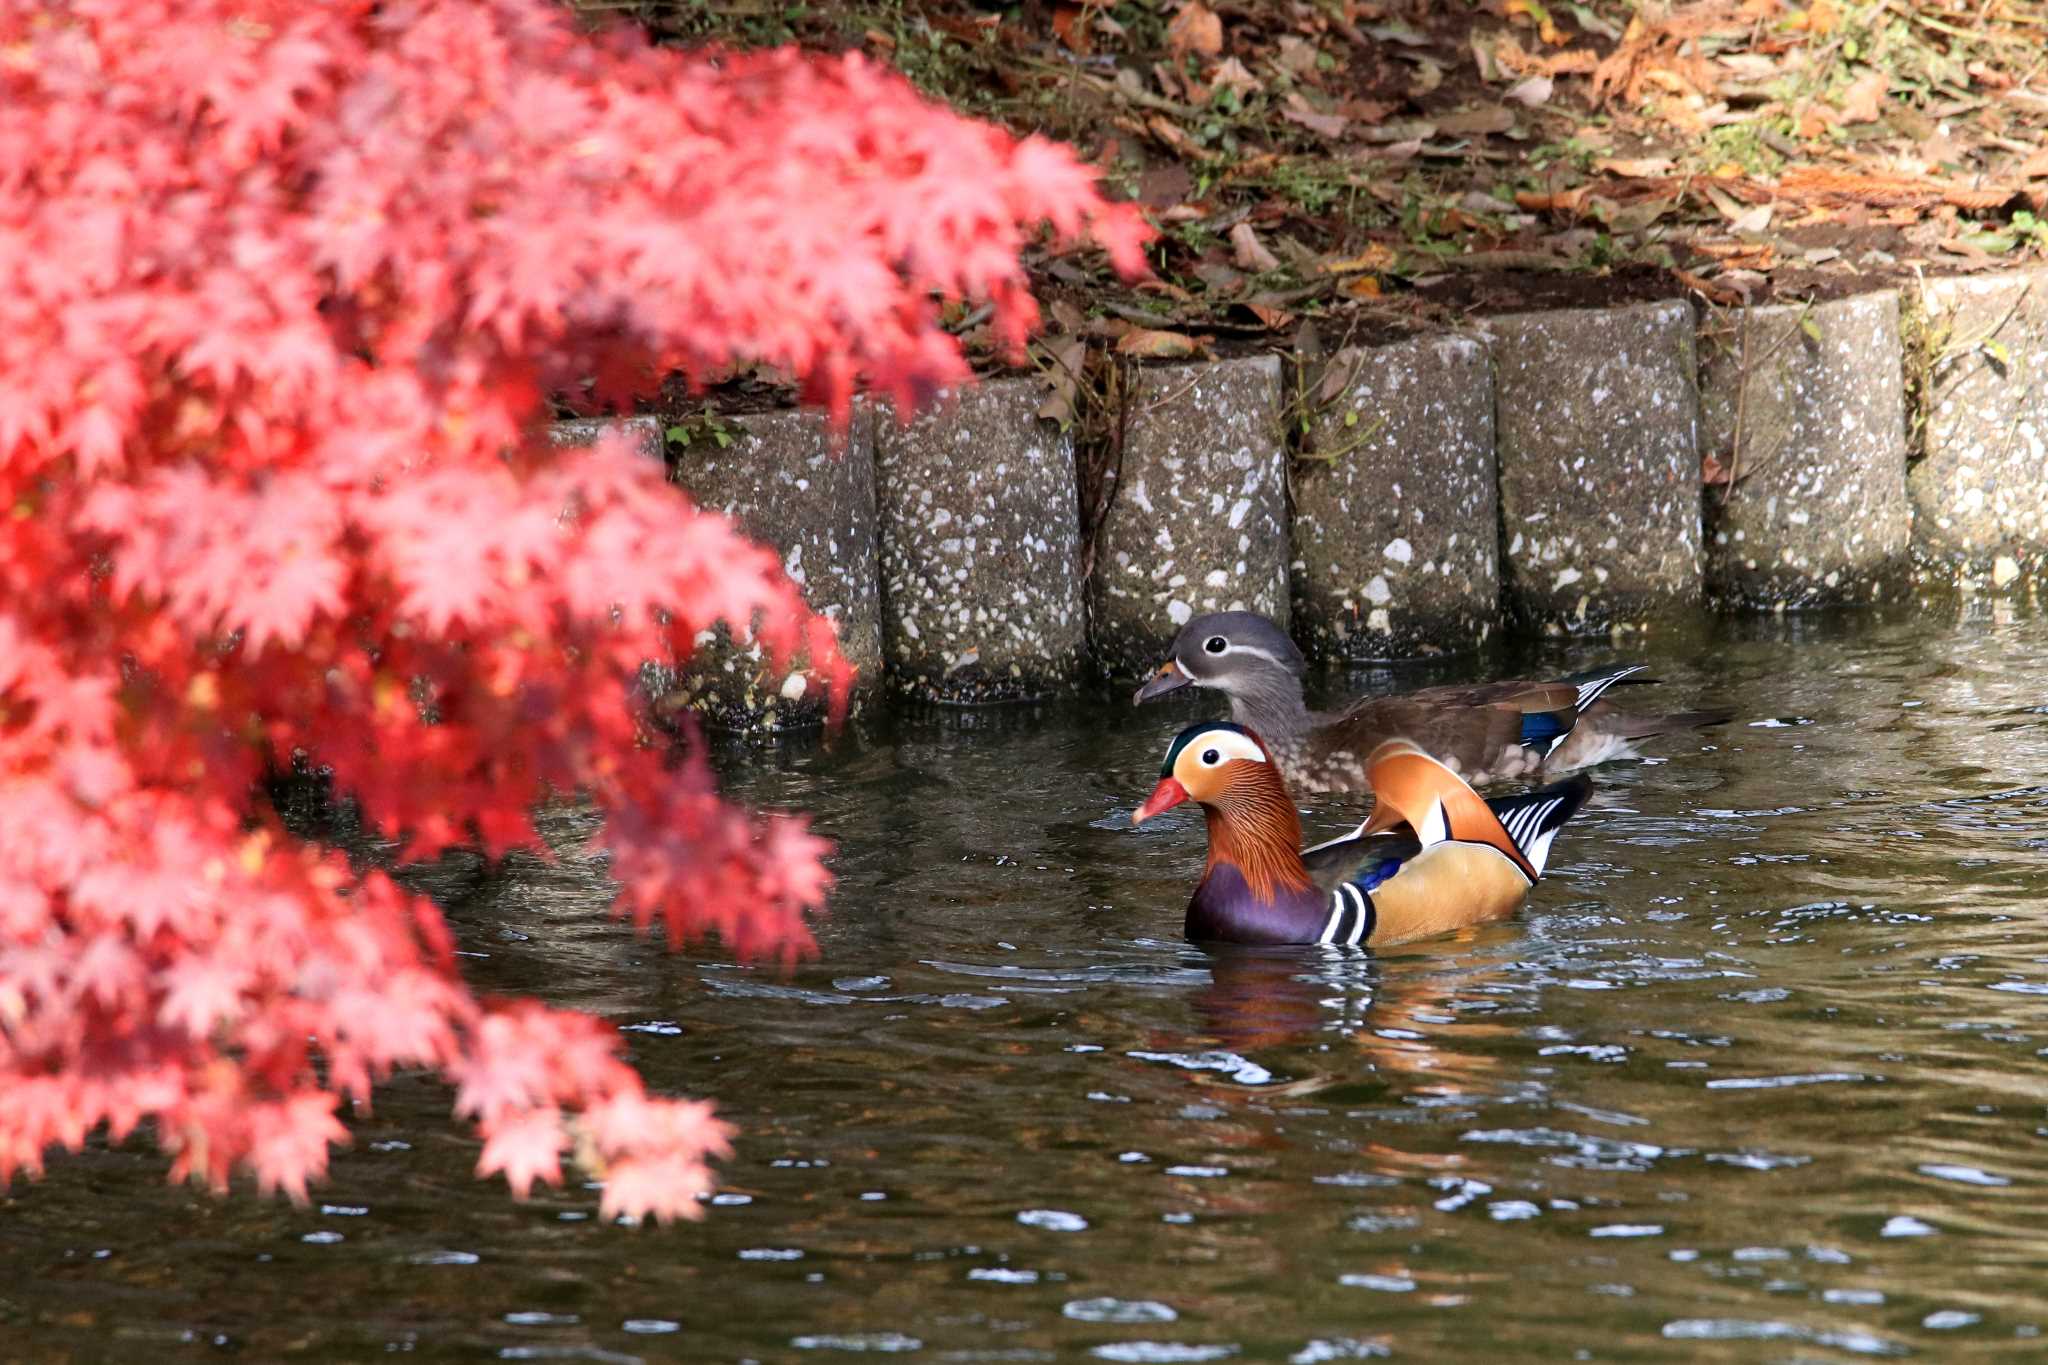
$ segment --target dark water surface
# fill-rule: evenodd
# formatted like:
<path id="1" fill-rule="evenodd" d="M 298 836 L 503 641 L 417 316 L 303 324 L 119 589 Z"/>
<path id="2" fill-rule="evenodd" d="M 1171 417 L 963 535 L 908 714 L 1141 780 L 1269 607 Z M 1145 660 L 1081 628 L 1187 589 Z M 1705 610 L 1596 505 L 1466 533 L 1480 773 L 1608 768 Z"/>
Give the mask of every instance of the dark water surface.
<path id="1" fill-rule="evenodd" d="M 606 920 L 588 868 L 532 868 L 474 887 L 451 905 L 479 984 L 597 1010 L 621 1023 L 656 1087 L 715 1098 L 744 1133 L 701 1225 L 606 1228 L 586 1187 L 518 1203 L 469 1175 L 477 1148 L 447 1117 L 448 1093 L 417 1078 L 395 1083 L 308 1210 L 169 1188 L 149 1150 L 88 1151 L 0 1206 L 0 1359 L 192 1357 L 827 1361 L 884 1352 L 926 1361 L 1629 1360 L 2048 1359 L 2048 619 L 1966 612 L 1720 622 L 1649 646 L 1669 704 L 1732 703 L 1738 723 L 1660 747 L 1663 761 L 1598 769 L 1596 804 L 1559 839 L 1552 874 L 1515 921 L 1376 959 L 1327 951 L 1212 956 L 1180 941 L 1180 914 L 1203 850 L 1192 810 L 1129 830 L 1171 732 L 1205 705 L 1134 712 L 1125 704 L 884 720 L 835 744 L 731 756 L 727 785 L 750 802 L 807 807 L 840 843 L 840 888 L 815 961 L 789 974 L 656 950 Z M 1565 670 L 1618 657 L 1602 644 L 1450 665 L 1408 683 L 1504 666 Z M 1307 824 L 1323 834 L 1357 811 L 1323 804 Z"/>

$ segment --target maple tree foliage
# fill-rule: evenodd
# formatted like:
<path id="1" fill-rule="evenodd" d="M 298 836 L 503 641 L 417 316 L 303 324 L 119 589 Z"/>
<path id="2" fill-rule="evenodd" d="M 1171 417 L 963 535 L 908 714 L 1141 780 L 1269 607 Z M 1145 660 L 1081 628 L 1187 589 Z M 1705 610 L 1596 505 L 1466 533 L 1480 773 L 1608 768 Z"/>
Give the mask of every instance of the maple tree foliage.
<path id="1" fill-rule="evenodd" d="M 340 1117 L 397 1067 L 438 1070 L 484 1140 L 479 1167 L 522 1194 L 573 1159 L 604 1180 L 606 1214 L 687 1216 L 729 1134 L 704 1103 L 648 1095 L 606 1023 L 529 1000 L 481 999 L 456 972 L 449 931 L 432 903 L 284 829 L 259 787 L 298 756 L 330 768 L 374 832 L 421 860 L 455 845 L 542 850 L 527 813 L 551 793 L 581 793 L 600 809 L 622 911 L 680 941 L 712 932 L 742 955 L 799 953 L 830 879 L 801 817 L 752 814 L 721 802 L 698 748 L 653 745 L 632 681 L 644 659 L 680 659 L 714 621 L 753 630 L 778 660 L 803 653 L 840 697 L 850 671 L 771 553 L 691 504 L 620 440 L 557 450 L 543 436 L 544 396 L 587 379 L 618 400 L 677 370 L 701 382 L 744 362 L 778 366 L 841 415 L 859 384 L 912 402 L 967 373 L 935 310 L 949 298 L 988 299 L 1001 336 L 1018 344 L 1037 318 L 1018 259 L 1041 226 L 1106 245 L 1121 269 L 1140 270 L 1146 229 L 1066 150 L 951 115 L 862 58 L 658 51 L 628 31 L 589 35 L 539 0 L 67 0 L 0 0 L 0 740 L 0 1180 L 41 1171 L 49 1150 L 148 1126 L 178 1175 L 223 1188 L 238 1169 L 299 1199 L 346 1135 Z"/>

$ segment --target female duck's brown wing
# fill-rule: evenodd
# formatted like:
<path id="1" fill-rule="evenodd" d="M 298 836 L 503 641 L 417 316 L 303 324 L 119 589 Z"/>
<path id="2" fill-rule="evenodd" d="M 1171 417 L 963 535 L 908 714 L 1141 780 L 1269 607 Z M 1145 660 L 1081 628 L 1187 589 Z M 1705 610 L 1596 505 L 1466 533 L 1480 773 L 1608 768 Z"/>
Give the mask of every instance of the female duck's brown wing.
<path id="1" fill-rule="evenodd" d="M 1362 699 L 1311 732 L 1308 740 L 1312 757 L 1330 767 L 1356 771 L 1360 790 L 1370 785 L 1365 778 L 1365 762 L 1374 751 L 1391 740 L 1408 740 L 1453 768 L 1458 774 L 1491 781 L 1506 760 L 1519 760 L 1523 713 L 1515 707 L 1482 700 L 1470 701 L 1410 695 Z"/>
<path id="2" fill-rule="evenodd" d="M 1451 767 L 1457 775 L 1479 783 L 1534 775 L 1549 755 L 1572 734 L 1579 721 L 1615 685 L 1637 681 L 1643 665 L 1620 665 L 1590 671 L 1554 681 L 1507 680 L 1490 683 L 1431 687 L 1399 696 L 1363 699 L 1322 721 L 1310 735 L 1311 754 L 1331 770 L 1342 770 L 1390 739 L 1406 739 Z"/>

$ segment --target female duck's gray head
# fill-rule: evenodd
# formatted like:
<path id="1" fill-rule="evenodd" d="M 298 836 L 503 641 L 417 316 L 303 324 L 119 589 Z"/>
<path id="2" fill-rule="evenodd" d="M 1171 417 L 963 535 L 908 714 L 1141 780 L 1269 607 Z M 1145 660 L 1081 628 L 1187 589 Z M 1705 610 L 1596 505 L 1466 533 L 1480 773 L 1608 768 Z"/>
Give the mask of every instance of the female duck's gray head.
<path id="1" fill-rule="evenodd" d="M 1189 685 L 1219 689 L 1235 700 L 1255 696 L 1293 697 L 1299 707 L 1300 680 L 1306 673 L 1306 660 L 1286 632 L 1267 619 L 1252 612 L 1230 611 L 1196 616 L 1179 631 L 1158 671 L 1137 690 L 1133 702 L 1140 704 Z"/>

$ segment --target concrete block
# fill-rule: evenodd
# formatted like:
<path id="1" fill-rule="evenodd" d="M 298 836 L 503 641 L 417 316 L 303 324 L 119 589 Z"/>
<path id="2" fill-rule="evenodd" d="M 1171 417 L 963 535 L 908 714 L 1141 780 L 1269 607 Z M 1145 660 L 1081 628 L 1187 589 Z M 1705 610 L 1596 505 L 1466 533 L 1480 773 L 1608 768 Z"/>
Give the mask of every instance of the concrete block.
<path id="1" fill-rule="evenodd" d="M 1033 699 L 1066 691 L 1077 683 L 1086 639 L 1073 438 L 1036 415 L 1045 391 L 1034 379 L 988 381 L 942 397 L 941 405 L 904 427 L 888 412 L 875 415 L 884 649 L 892 688 L 934 702 L 964 704 Z"/>
<path id="2" fill-rule="evenodd" d="M 1476 649 L 1496 628 L 1499 620 L 1498 507 L 1491 366 L 1485 345 L 1469 337 L 1445 335 L 1342 351 L 1331 360 L 1322 389 L 1344 386 L 1331 402 L 1314 393 L 1313 457 L 1296 462 L 1292 518 L 1294 634 L 1310 655 L 1350 662 L 1413 658 Z"/>
<path id="3" fill-rule="evenodd" d="M 547 431 L 550 439 L 555 446 L 587 446 L 595 443 L 602 434 L 614 429 L 621 430 L 630 436 L 640 451 L 655 460 L 662 460 L 664 453 L 664 428 L 661 420 L 651 415 L 620 418 L 570 419 L 553 423 Z"/>
<path id="4" fill-rule="evenodd" d="M 1489 319 L 1484 328 L 1493 339 L 1501 506 L 1506 555 L 1503 577 L 1508 605 L 1519 620 L 1552 634 L 1643 628 L 1652 618 L 1697 604 L 1702 594 L 1700 469 L 1692 311 L 1686 303 L 1671 301 L 1602 310 L 1550 311 Z"/>
<path id="5" fill-rule="evenodd" d="M 1906 488 L 1905 412 L 1897 294 L 1883 291 L 1815 305 L 1769 306 L 1722 314 L 1701 333 L 1702 447 L 1735 475 L 1736 483 L 1707 488 L 1705 561 L 1709 595 L 1719 604 L 1766 609 L 1881 602 L 1901 595 L 1912 519 Z"/>
<path id="6" fill-rule="evenodd" d="M 1116 678 L 1150 673 L 1181 624 L 1200 612 L 1233 609 L 1256 611 L 1286 624 L 1289 610 L 1286 451 L 1282 442 L 1280 363 L 1275 355 L 1140 369 L 1127 389 L 1121 461 L 1099 536 L 1089 590 L 1091 648 L 1099 667 Z"/>
<path id="7" fill-rule="evenodd" d="M 2048 269 L 1939 280 L 1926 285 L 1921 297 L 1926 345 L 1924 456 L 1909 469 L 1909 487 L 1915 514 L 1912 548 L 1921 580 L 2008 589 L 2048 573 Z"/>
<path id="8" fill-rule="evenodd" d="M 812 410 L 782 410 L 720 417 L 684 428 L 689 440 L 670 451 L 670 475 L 700 506 L 725 512 L 753 539 L 773 547 L 812 609 L 837 622 L 841 652 L 857 669 L 856 701 L 879 681 L 882 668 L 872 412 L 857 410 L 843 441 L 836 440 L 822 414 Z M 825 718 L 824 696 L 803 676 L 808 661 L 802 655 L 783 668 L 773 668 L 758 644 L 735 645 L 723 628 L 716 639 L 702 642 L 696 659 L 663 699 L 664 706 L 687 705 L 717 728 L 763 734 L 816 725 Z"/>

